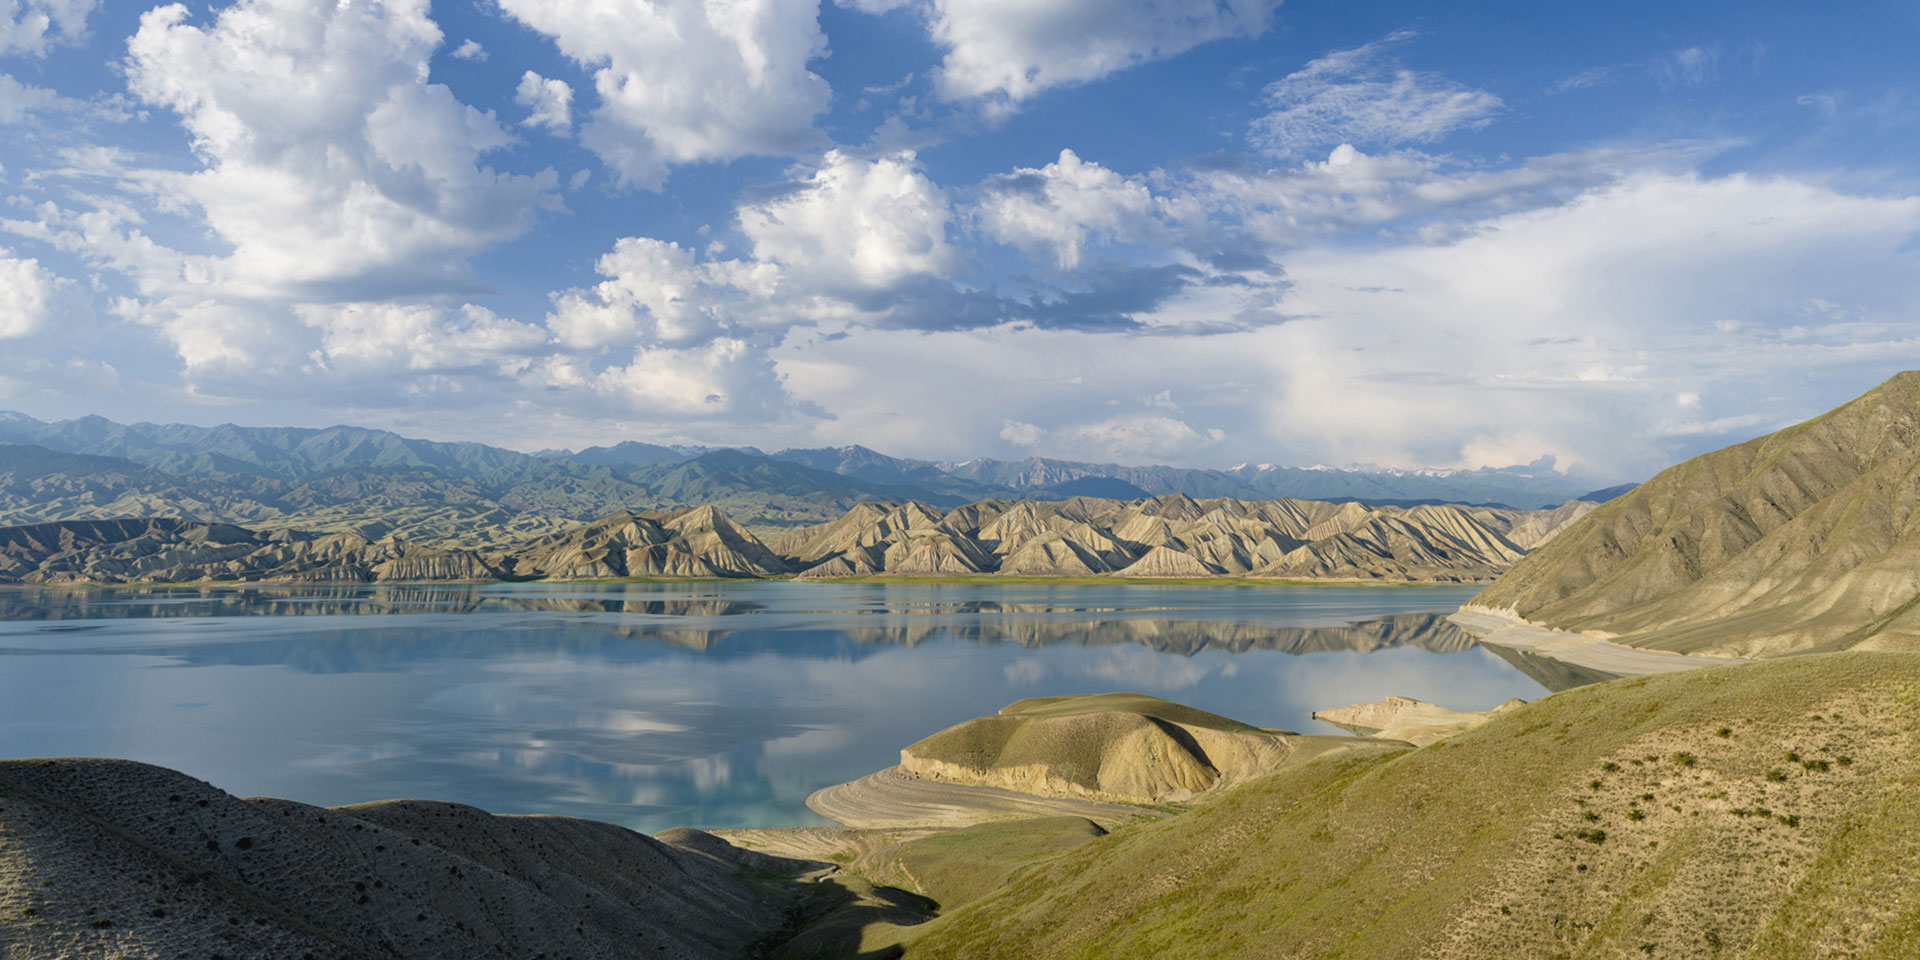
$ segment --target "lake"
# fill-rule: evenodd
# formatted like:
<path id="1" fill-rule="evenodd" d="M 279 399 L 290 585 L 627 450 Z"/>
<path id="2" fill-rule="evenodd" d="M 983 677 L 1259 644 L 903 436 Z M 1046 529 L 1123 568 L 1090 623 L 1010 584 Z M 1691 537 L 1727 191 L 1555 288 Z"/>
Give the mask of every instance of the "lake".
<path id="1" fill-rule="evenodd" d="M 946 584 L 741 583 L 64 589 L 0 589 L 0 756 L 117 756 L 173 767 L 232 792 L 332 805 L 395 797 L 444 798 L 503 813 L 557 813 L 611 821 L 650 832 L 670 827 L 824 825 L 802 805 L 808 793 L 897 762 L 899 748 L 942 728 L 1026 697 L 1122 690 L 1150 693 L 1263 726 L 1337 734 L 1310 711 L 1401 694 L 1465 710 L 1544 694 L 1543 687 L 1442 619 L 1477 588 Z"/>

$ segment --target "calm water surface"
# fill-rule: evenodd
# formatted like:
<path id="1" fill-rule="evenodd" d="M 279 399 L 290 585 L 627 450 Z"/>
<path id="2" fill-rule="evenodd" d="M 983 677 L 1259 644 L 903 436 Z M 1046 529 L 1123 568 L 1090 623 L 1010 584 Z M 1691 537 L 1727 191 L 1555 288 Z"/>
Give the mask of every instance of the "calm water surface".
<path id="1" fill-rule="evenodd" d="M 1468 710 L 1544 693 L 1542 687 L 1441 620 L 1476 588 L 1218 587 L 831 584 L 778 582 L 674 585 L 531 585 L 0 590 L 0 756 L 116 756 L 174 767 L 240 795 L 271 795 L 330 805 L 393 797 L 452 799 L 499 812 L 564 812 L 653 831 L 672 826 L 770 826 L 824 824 L 802 805 L 810 791 L 888 766 L 912 740 L 1024 697 L 1122 690 L 1149 692 L 1249 722 L 1309 732 L 1339 732 L 1308 717 L 1314 709 L 1402 694 Z"/>

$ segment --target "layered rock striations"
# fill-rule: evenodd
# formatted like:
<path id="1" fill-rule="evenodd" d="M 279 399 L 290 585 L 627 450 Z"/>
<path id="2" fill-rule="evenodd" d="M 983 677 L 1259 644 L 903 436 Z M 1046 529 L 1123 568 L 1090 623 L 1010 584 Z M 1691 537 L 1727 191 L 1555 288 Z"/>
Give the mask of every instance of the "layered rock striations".
<path id="1" fill-rule="evenodd" d="M 516 576 L 562 580 L 607 579 L 634 577 L 692 578 L 758 578 L 788 573 L 788 564 L 747 531 L 732 522 L 721 511 L 709 506 L 662 512 L 621 512 L 586 525 L 513 547 L 501 561 L 502 567 Z"/>
<path id="2" fill-rule="evenodd" d="M 352 582 L 428 580 L 488 580 L 500 578 L 500 570 L 474 552 L 421 549 L 398 539 L 371 541 L 349 534 L 318 535 L 287 531 L 261 533 L 234 526 L 162 518 L 139 520 L 106 520 L 40 524 L 0 529 L 0 582 L 79 583 L 178 582 L 233 580 Z"/>
<path id="3" fill-rule="evenodd" d="M 792 531 L 772 543 L 808 579 L 881 574 L 906 575 L 1113 576 L 1147 578 L 1241 577 L 1469 582 L 1487 581 L 1593 508 L 1582 501 L 1544 512 L 1444 505 L 1398 507 L 1296 500 L 1246 501 L 1224 498 L 1201 500 L 1175 494 L 1129 501 L 1079 497 L 1059 502 L 987 500 L 942 513 L 920 504 L 866 503 L 834 521 Z"/>
<path id="4" fill-rule="evenodd" d="M 730 579 L 797 575 L 804 580 L 857 576 L 950 577 L 986 576 L 1172 578 L 1238 577 L 1447 582 L 1489 581 L 1526 552 L 1508 533 L 1538 543 L 1584 512 L 1572 505 L 1552 512 L 1446 506 L 1384 507 L 1304 501 L 1197 500 L 1178 494 L 1130 501 L 1079 497 L 1059 502 L 988 500 L 944 512 L 920 503 L 863 502 L 836 520 L 790 531 L 768 544 L 714 506 L 625 511 L 486 551 L 432 549 L 402 537 L 264 529 L 175 519 L 83 520 L 0 528 L 0 580 L 36 583 L 234 581 L 349 582 L 520 579 L 584 580 L 633 578 Z"/>

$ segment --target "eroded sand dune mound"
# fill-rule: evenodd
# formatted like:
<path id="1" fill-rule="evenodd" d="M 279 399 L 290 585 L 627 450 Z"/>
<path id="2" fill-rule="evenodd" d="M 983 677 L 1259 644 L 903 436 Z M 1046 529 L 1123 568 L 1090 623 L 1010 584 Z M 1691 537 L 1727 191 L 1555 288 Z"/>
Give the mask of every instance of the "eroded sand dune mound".
<path id="1" fill-rule="evenodd" d="M 403 800 L 333 810 L 273 799 L 239 799 L 185 775 L 145 764 L 111 760 L 0 760 L 0 943 L 32 944 L 30 956 L 426 958 L 521 957 L 731 957 L 783 918 L 739 873 L 753 856 L 696 831 L 674 831 L 665 843 L 613 825 L 561 817 L 502 817 L 457 804 Z"/>
<path id="2" fill-rule="evenodd" d="M 1330 738 L 1305 737 L 1257 727 L 1145 695 L 1116 693 L 1021 700 L 992 716 L 976 718 L 934 734 L 902 750 L 900 771 L 924 780 L 1002 788 L 1029 794 L 1129 803 L 1183 802 L 1268 772 L 1303 753 L 1325 749 Z"/>

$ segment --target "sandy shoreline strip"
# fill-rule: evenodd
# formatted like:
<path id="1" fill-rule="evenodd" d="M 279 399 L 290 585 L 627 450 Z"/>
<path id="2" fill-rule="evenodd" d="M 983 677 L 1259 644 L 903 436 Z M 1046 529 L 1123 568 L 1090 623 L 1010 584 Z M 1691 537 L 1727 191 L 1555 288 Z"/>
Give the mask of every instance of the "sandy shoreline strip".
<path id="1" fill-rule="evenodd" d="M 1163 812 L 1140 806 L 1026 794 L 998 788 L 924 780 L 903 774 L 898 767 L 891 767 L 851 782 L 821 789 L 808 797 L 805 804 L 813 811 L 848 828 L 869 829 L 959 828 L 990 821 L 1062 816 L 1082 817 L 1108 828 L 1163 816 Z"/>
<path id="2" fill-rule="evenodd" d="M 1551 629 L 1531 624 L 1510 613 L 1467 605 L 1447 618 L 1474 636 L 1484 645 L 1508 648 L 1549 658 L 1578 667 L 1623 677 L 1682 671 L 1702 667 L 1748 663 L 1747 659 L 1700 656 L 1632 647 L 1585 635 Z"/>

